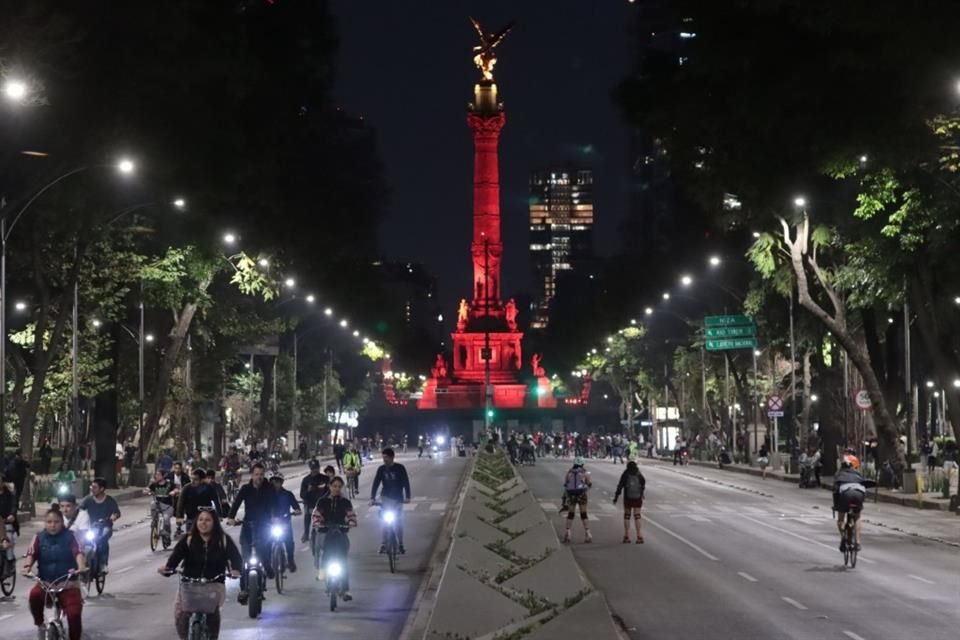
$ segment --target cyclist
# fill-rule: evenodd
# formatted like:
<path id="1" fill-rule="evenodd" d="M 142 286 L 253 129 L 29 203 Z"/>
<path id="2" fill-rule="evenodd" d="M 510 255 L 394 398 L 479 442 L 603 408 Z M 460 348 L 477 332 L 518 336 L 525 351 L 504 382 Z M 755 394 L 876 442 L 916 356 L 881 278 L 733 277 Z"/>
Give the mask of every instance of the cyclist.
<path id="1" fill-rule="evenodd" d="M 572 467 L 566 474 L 564 483 L 565 501 L 568 507 L 567 512 L 565 532 L 563 542 L 568 544 L 571 540 L 571 530 L 578 504 L 581 519 L 585 533 L 585 542 L 592 543 L 592 535 L 588 524 L 587 503 L 587 493 L 592 484 L 590 474 L 585 470 L 582 458 L 576 457 Z"/>
<path id="2" fill-rule="evenodd" d="M 212 468 L 206 470 L 204 483 L 211 488 L 216 495 L 217 499 L 217 511 L 219 516 L 225 516 L 229 510 L 230 505 L 224 488 L 216 479 L 216 471 Z"/>
<path id="3" fill-rule="evenodd" d="M 332 527 L 357 527 L 357 516 L 350 500 L 341 495 L 344 484 L 343 478 L 335 477 L 329 483 L 330 491 L 329 495 L 319 500 L 312 514 L 314 526 L 322 531 Z M 343 558 L 344 570 L 343 576 L 344 582 L 344 592 L 342 596 L 345 601 L 352 600 L 349 583 L 349 572 L 347 558 L 349 553 L 350 545 L 347 535 L 326 538 L 324 548 L 324 554 L 331 553 L 338 554 Z M 341 549 L 327 548 L 326 540 L 338 540 L 342 545 Z M 322 568 L 318 573 L 317 580 L 323 580 L 323 573 Z"/>
<path id="4" fill-rule="evenodd" d="M 859 472 L 860 468 L 860 461 L 856 454 L 855 449 L 851 448 L 847 448 L 844 453 L 844 459 L 849 461 L 854 471 Z"/>
<path id="5" fill-rule="evenodd" d="M 185 518 L 187 522 L 187 530 L 191 530 L 191 524 L 195 519 L 200 507 L 217 508 L 219 504 L 219 499 L 214 488 L 205 482 L 206 476 L 205 469 L 198 468 L 191 471 L 192 482 L 181 490 L 177 504 L 176 511 L 177 529 L 180 530 Z"/>
<path id="6" fill-rule="evenodd" d="M 43 529 L 34 538 L 26 555 L 26 560 L 23 566 L 23 574 L 28 576 L 35 562 L 38 566 L 37 575 L 43 582 L 52 582 L 66 575 L 85 569 L 85 558 L 76 537 L 65 529 L 63 515 L 58 508 L 53 508 L 47 512 Z M 82 612 L 83 600 L 76 576 L 72 576 L 68 587 L 59 594 L 60 605 L 67 619 L 69 628 L 69 640 L 80 640 L 82 633 Z M 44 612 L 46 597 L 40 585 L 34 585 L 29 594 L 29 607 L 38 631 L 37 637 L 41 640 L 47 637 L 44 630 Z"/>
<path id="7" fill-rule="evenodd" d="M 304 519 L 304 524 L 303 533 L 301 541 L 305 543 L 309 541 L 310 521 L 310 514 L 313 510 L 318 500 L 328 493 L 328 476 L 320 472 L 320 462 L 313 458 L 309 463 L 310 473 L 302 479 L 300 490 L 300 497 L 302 500 L 305 513 L 308 514 Z"/>
<path id="8" fill-rule="evenodd" d="M 852 511 L 861 513 L 866 494 L 866 489 L 864 477 L 856 470 L 851 456 L 845 456 L 841 463 L 841 468 L 834 477 L 833 506 L 838 515 L 837 525 L 841 535 L 840 552 L 846 551 L 846 543 L 843 537 L 844 524 L 845 516 Z M 859 517 L 855 523 L 855 550 L 860 551 L 861 522 Z"/>
<path id="9" fill-rule="evenodd" d="M 199 512 L 189 533 L 179 540 L 168 559 L 158 570 L 161 575 L 170 576 L 182 562 L 182 573 L 184 577 L 195 579 L 205 579 L 216 585 L 218 600 L 218 607 L 222 607 L 225 600 L 225 574 L 238 578 L 243 564 L 243 560 L 235 542 L 222 528 L 220 520 L 215 511 L 208 509 Z M 185 614 L 181 609 L 180 595 L 178 590 L 174 611 L 176 629 L 180 639 L 187 639 L 190 614 Z M 220 610 L 207 616 L 208 636 L 214 639 L 218 637 L 220 622 Z"/>
<path id="10" fill-rule="evenodd" d="M 144 491 L 145 494 L 155 497 L 156 506 L 161 516 L 161 528 L 168 538 L 171 532 L 170 527 L 170 521 L 173 516 L 175 511 L 172 497 L 173 485 L 171 481 L 165 477 L 162 471 L 158 469 L 155 472 L 153 481 Z"/>
<path id="11" fill-rule="evenodd" d="M 122 516 L 119 507 L 114 498 L 106 494 L 106 481 L 102 478 L 95 478 L 91 483 L 90 487 L 91 495 L 84 498 L 79 507 L 87 512 L 91 525 L 102 522 L 103 528 L 97 542 L 97 553 L 100 569 L 103 574 L 108 574 L 109 550 L 109 542 L 113 532 L 113 523 Z"/>
<path id="12" fill-rule="evenodd" d="M 245 508 L 245 516 L 240 535 L 240 542 L 243 558 L 249 558 L 251 549 L 256 541 L 256 551 L 259 558 L 266 559 L 270 557 L 269 536 L 270 526 L 276 512 L 276 493 L 265 480 L 265 468 L 263 463 L 255 462 L 251 469 L 251 480 L 242 486 L 229 512 L 228 525 L 233 527 L 236 523 L 235 518 L 241 506 Z M 241 572 L 241 581 L 238 602 L 242 605 L 246 604 L 248 595 L 246 587 L 245 572 Z M 264 562 L 264 568 L 268 580 L 274 579 L 274 572 L 270 562 Z"/>
<path id="13" fill-rule="evenodd" d="M 393 448 L 385 448 L 382 453 L 383 463 L 377 470 L 371 489 L 371 504 L 376 502 L 377 494 L 382 484 L 381 501 L 384 509 L 393 509 L 396 514 L 395 527 L 399 553 L 406 554 L 403 542 L 403 531 L 402 504 L 410 502 L 411 493 L 409 479 L 406 469 L 403 465 L 395 462 L 395 454 Z M 384 528 L 379 553 L 386 553 L 387 530 Z"/>
<path id="14" fill-rule="evenodd" d="M 362 461 L 360 455 L 356 450 L 355 445 L 351 444 L 349 449 L 345 455 L 343 461 L 343 467 L 347 483 L 353 483 L 355 493 L 358 493 L 359 485 L 359 478 L 362 468 Z"/>
<path id="15" fill-rule="evenodd" d="M 6 525 L 8 524 L 12 525 L 14 536 L 19 536 L 18 510 L 14 494 L 6 483 L 2 473 L 0 473 L 0 540 L 4 540 L 5 553 L 9 562 L 9 570 L 14 572 L 15 552 L 14 546 L 16 537 L 7 540 Z"/>
<path id="16" fill-rule="evenodd" d="M 343 461 L 345 454 L 345 447 L 343 443 L 338 442 L 334 444 L 333 449 L 335 459 L 337 468 L 342 470 L 343 466 Z"/>
<path id="17" fill-rule="evenodd" d="M 284 488 L 284 476 L 278 473 L 271 476 L 271 483 L 277 494 L 276 515 L 285 526 L 284 543 L 286 550 L 288 570 L 292 573 L 296 573 L 296 565 L 294 559 L 294 546 L 293 523 L 291 515 L 302 516 L 299 502 L 293 493 Z"/>
<path id="18" fill-rule="evenodd" d="M 228 484 L 230 480 L 234 481 L 235 485 L 239 485 L 241 481 L 242 471 L 242 459 L 239 452 L 235 446 L 232 446 L 228 454 L 223 457 L 220 462 L 220 467 L 223 471 L 224 475 L 224 484 Z"/>
<path id="19" fill-rule="evenodd" d="M 87 512 L 78 508 L 76 497 L 70 493 L 61 497 L 59 501 L 59 508 L 64 517 L 64 527 L 69 530 L 75 533 L 78 539 L 82 542 L 82 533 L 90 528 L 89 516 Z"/>

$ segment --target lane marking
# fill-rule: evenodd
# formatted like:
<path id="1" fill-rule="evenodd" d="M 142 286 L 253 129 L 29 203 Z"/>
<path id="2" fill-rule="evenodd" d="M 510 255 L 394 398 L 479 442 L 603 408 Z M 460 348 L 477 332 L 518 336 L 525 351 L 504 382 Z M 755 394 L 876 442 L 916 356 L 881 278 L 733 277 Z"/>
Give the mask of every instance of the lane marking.
<path id="1" fill-rule="evenodd" d="M 411 503 L 405 503 L 407 504 L 403 504 L 403 511 L 407 512 L 408 511 L 412 511 L 416 509 L 418 505 Z"/>
<path id="2" fill-rule="evenodd" d="M 782 600 L 793 606 L 799 610 L 808 610 L 808 608 L 795 600 L 791 598 L 787 597 L 781 597 Z"/>
<path id="3" fill-rule="evenodd" d="M 754 523 L 790 536 L 808 543 L 822 547 L 836 553 L 837 548 L 795 533 L 785 529 L 768 524 L 748 516 L 742 515 L 742 518 Z M 873 565 L 874 561 L 862 556 L 858 556 L 859 560 Z"/>
<path id="4" fill-rule="evenodd" d="M 13 617 L 14 614 L 5 614 L 7 615 L 0 616 L 0 621 L 3 621 Z"/>
<path id="5" fill-rule="evenodd" d="M 708 522 L 706 523 L 712 522 L 710 518 L 700 515 L 689 515 L 686 517 L 693 521 L 702 522 Z"/>
<path id="6" fill-rule="evenodd" d="M 738 572 L 738 575 L 742 577 L 749 582 L 755 583 L 759 580 L 750 575 L 744 572 Z"/>
<path id="7" fill-rule="evenodd" d="M 540 501 L 540 505 L 543 510 L 556 511 L 560 508 L 555 504 L 550 502 L 546 502 Z"/>
<path id="8" fill-rule="evenodd" d="M 132 566 L 131 566 L 119 569 L 112 573 L 120 574 L 124 573 L 133 569 L 135 568 Z"/>
<path id="9" fill-rule="evenodd" d="M 920 582 L 932 585 L 936 584 L 935 582 L 922 577 L 910 574 L 908 574 L 908 578 L 909 577 Z"/>
<path id="10" fill-rule="evenodd" d="M 437 502 L 431 504 L 429 510 L 432 511 L 442 511 L 446 510 L 447 506 L 447 502 Z"/>
<path id="11" fill-rule="evenodd" d="M 844 630 L 843 633 L 847 636 L 853 640 L 865 640 L 863 637 L 853 632 L 848 630 Z"/>
<path id="12" fill-rule="evenodd" d="M 714 561 L 719 561 L 719 558 L 711 554 L 696 544 L 690 541 L 646 516 L 643 517 L 644 521 L 648 522 L 652 525 L 685 544 L 707 558 Z"/>
<path id="13" fill-rule="evenodd" d="M 675 506 L 667 504 L 660 504 L 656 505 L 656 507 L 661 510 L 665 511 L 670 512 L 676 511 L 677 509 Z"/>

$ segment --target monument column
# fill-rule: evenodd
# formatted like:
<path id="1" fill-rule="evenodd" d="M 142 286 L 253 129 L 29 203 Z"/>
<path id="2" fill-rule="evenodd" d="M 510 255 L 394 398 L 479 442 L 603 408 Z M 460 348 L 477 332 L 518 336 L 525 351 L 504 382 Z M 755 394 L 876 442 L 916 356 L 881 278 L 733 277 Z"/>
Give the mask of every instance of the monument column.
<path id="1" fill-rule="evenodd" d="M 483 79 L 474 88 L 475 97 L 466 120 L 473 133 L 474 145 L 473 233 L 471 249 L 473 264 L 473 316 L 502 315 L 501 276 L 502 243 L 500 230 L 498 145 L 500 132 L 505 122 L 505 115 L 501 104 L 497 103 L 497 87 L 494 81 Z"/>

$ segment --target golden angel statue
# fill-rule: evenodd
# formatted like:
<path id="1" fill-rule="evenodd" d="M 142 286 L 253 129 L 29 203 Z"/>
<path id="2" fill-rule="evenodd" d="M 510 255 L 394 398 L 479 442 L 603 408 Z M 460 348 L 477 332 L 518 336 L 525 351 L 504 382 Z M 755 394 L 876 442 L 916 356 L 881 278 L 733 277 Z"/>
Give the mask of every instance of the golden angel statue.
<path id="1" fill-rule="evenodd" d="M 512 22 L 498 32 L 485 32 L 477 20 L 472 17 L 469 17 L 480 38 L 481 43 L 473 47 L 474 59 L 476 66 L 480 69 L 484 80 L 493 81 L 493 69 L 497 60 L 493 50 L 500 44 L 513 27 L 514 23 Z"/>

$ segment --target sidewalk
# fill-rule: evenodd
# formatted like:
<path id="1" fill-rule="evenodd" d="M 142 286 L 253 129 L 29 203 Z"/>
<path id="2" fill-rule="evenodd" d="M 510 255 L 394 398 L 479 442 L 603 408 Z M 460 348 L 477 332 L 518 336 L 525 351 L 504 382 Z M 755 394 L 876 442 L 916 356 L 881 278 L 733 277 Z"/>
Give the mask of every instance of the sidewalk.
<path id="1" fill-rule="evenodd" d="M 934 510 L 950 512 L 950 500 L 943 498 L 939 492 L 928 492 L 921 494 L 907 494 L 895 489 L 877 488 L 869 490 L 869 499 L 875 499 L 879 502 L 889 503 L 911 508 Z M 723 471 L 745 474 L 762 478 L 764 472 L 759 468 L 739 463 L 722 466 Z M 768 470 L 765 478 L 792 483 L 799 485 L 800 474 L 791 474 L 781 470 L 773 471 Z M 706 467 L 721 470 L 716 462 L 697 461 L 691 459 L 688 465 Z M 832 476 L 822 476 L 822 489 L 832 490 Z M 673 462 L 673 457 L 660 455 L 658 459 L 664 462 Z"/>

